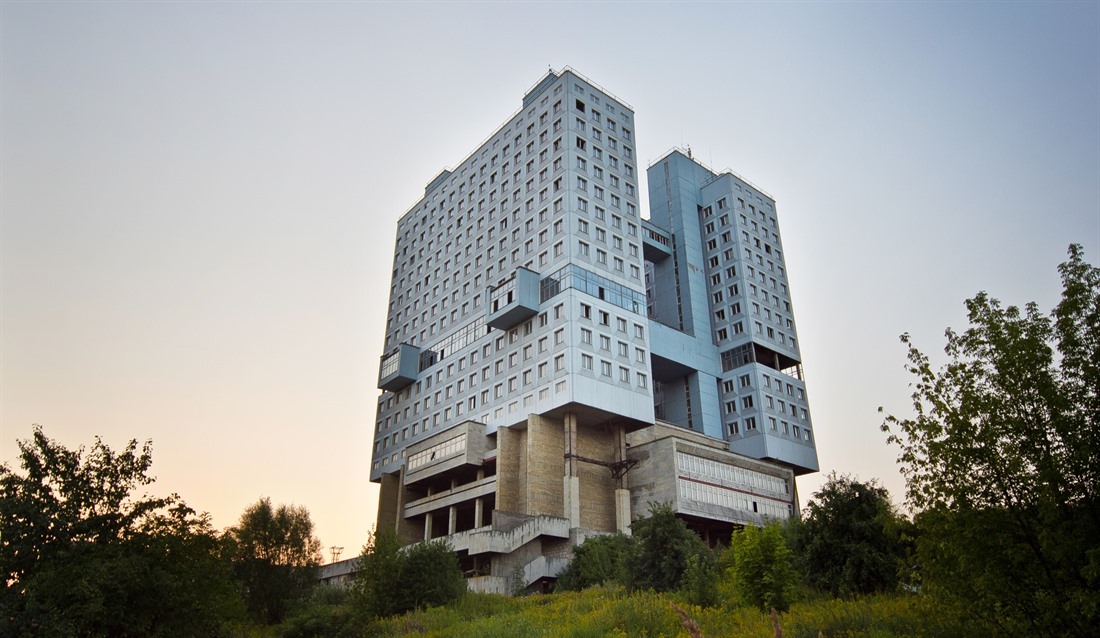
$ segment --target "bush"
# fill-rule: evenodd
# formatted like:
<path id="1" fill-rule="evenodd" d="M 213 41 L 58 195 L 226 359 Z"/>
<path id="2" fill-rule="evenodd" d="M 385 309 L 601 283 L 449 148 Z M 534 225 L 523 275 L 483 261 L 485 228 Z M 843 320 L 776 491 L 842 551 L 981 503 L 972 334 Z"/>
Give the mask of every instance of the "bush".
<path id="1" fill-rule="evenodd" d="M 905 547 L 901 532 L 907 522 L 894 511 L 888 492 L 874 481 L 862 482 L 834 472 L 808 503 L 802 523 L 792 523 L 798 560 L 804 570 L 808 584 L 828 591 L 835 597 L 895 590 L 897 586 L 899 568 L 905 555 Z"/>
<path id="2" fill-rule="evenodd" d="M 732 566 L 727 575 L 732 577 L 735 590 L 743 603 L 764 610 L 774 608 L 779 611 L 785 611 L 789 608 L 796 579 L 791 560 L 791 553 L 786 543 L 779 523 L 772 523 L 762 528 L 751 526 L 743 528 L 732 536 L 730 549 Z"/>
<path id="3" fill-rule="evenodd" d="M 688 557 L 686 568 L 682 578 L 681 591 L 689 603 L 703 607 L 710 607 L 717 606 L 721 601 L 718 586 L 720 578 L 720 570 L 715 556 L 712 551 L 703 551 Z"/>
<path id="4" fill-rule="evenodd" d="M 651 589 L 658 592 L 672 591 L 679 588 L 688 565 L 689 557 L 709 551 L 704 542 L 679 519 L 670 505 L 653 503 L 651 507 L 649 516 L 638 519 L 631 526 L 637 547 L 628 560 L 629 588 L 634 589 Z"/>
<path id="5" fill-rule="evenodd" d="M 442 605 L 455 601 L 467 590 L 457 557 L 444 540 L 427 541 L 403 548 L 394 533 L 374 531 L 364 549 L 353 590 L 354 606 L 367 617 L 383 617 L 429 606 Z"/>
<path id="6" fill-rule="evenodd" d="M 606 584 L 619 584 L 625 586 L 628 582 L 628 561 L 635 548 L 635 540 L 631 537 L 620 534 L 590 537 L 581 544 L 573 547 L 573 558 L 566 570 L 559 574 L 556 586 L 558 590 L 581 590 L 592 586 Z"/>

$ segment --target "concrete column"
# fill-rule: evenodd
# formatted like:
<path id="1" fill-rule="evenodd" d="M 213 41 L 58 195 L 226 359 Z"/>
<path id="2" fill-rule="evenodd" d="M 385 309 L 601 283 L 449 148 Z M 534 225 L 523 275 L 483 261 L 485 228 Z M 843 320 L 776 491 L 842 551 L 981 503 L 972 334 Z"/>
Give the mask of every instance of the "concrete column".
<path id="1" fill-rule="evenodd" d="M 475 499 L 474 527 L 479 528 L 483 526 L 484 511 L 483 510 L 484 508 L 482 496 Z"/>
<path id="2" fill-rule="evenodd" d="M 630 493 L 628 489 L 616 489 L 614 494 L 615 502 L 616 526 L 617 531 L 627 535 L 631 534 L 630 526 L 631 520 L 631 516 Z"/>
<path id="3" fill-rule="evenodd" d="M 563 480 L 563 512 L 570 522 L 570 528 L 576 528 L 580 526 L 580 489 L 576 456 L 577 452 L 577 421 L 575 413 L 567 413 L 564 418 L 565 468 Z"/>
<path id="4" fill-rule="evenodd" d="M 424 532 L 424 541 L 431 540 L 432 536 L 431 536 L 433 524 L 433 516 L 432 512 L 425 513 Z"/>
<path id="5" fill-rule="evenodd" d="M 456 533 L 457 523 L 457 507 L 453 505 L 448 508 L 448 534 L 452 535 Z"/>
<path id="6" fill-rule="evenodd" d="M 630 534 L 631 513 L 630 496 L 626 473 L 619 478 L 614 494 L 616 529 L 625 534 Z M 615 425 L 616 461 L 622 462 L 626 460 L 626 437 L 625 426 L 620 423 Z"/>

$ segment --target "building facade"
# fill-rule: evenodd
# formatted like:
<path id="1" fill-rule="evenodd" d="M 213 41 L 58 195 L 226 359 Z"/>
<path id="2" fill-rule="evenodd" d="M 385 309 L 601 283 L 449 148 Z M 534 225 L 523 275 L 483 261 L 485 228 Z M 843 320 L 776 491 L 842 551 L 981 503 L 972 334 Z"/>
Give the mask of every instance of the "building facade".
<path id="1" fill-rule="evenodd" d="M 473 589 L 503 592 L 519 570 L 530 587 L 549 581 L 567 563 L 572 546 L 592 534 L 626 531 L 651 501 L 669 502 L 702 535 L 727 536 L 733 526 L 790 516 L 797 505 L 793 477 L 818 468 L 774 204 L 766 194 L 729 172 L 715 173 L 675 150 L 648 168 L 650 218 L 641 218 L 633 109 L 572 70 L 549 73 L 523 97 L 523 107 L 453 170 L 445 170 L 426 186 L 424 197 L 398 221 L 371 473 L 381 485 L 378 527 L 395 529 L 406 542 L 446 537 L 459 553 Z"/>

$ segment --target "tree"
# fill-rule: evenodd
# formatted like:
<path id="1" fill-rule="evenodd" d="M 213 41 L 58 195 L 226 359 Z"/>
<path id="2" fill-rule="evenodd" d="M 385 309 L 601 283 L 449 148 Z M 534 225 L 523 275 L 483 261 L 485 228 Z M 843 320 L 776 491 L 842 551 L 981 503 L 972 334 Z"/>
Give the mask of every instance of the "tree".
<path id="1" fill-rule="evenodd" d="M 239 615 L 240 603 L 218 551 L 218 540 L 206 515 L 198 515 L 174 495 L 166 498 L 134 497 L 132 491 L 154 481 L 146 474 L 151 464 L 151 444 L 147 441 L 139 452 L 135 439 L 117 454 L 97 438 L 91 450 L 70 450 L 45 436 L 40 426 L 35 426 L 31 440 L 19 441 L 22 475 L 7 466 L 0 467 L 0 569 L 8 582 L 0 600 L 0 635 L 214 636 L 224 634 Z"/>
<path id="2" fill-rule="evenodd" d="M 368 618 L 384 617 L 424 607 L 444 605 L 458 599 L 467 589 L 457 556 L 447 542 L 440 539 L 422 542 L 403 548 L 394 532 L 374 530 L 370 535 L 361 555 L 354 586 L 356 606 Z"/>
<path id="3" fill-rule="evenodd" d="M 597 585 L 615 583 L 626 586 L 629 578 L 627 569 L 629 558 L 635 550 L 635 538 L 621 534 L 590 536 L 584 542 L 572 548 L 573 557 L 566 569 L 558 575 L 556 587 L 561 590 L 580 590 Z"/>
<path id="4" fill-rule="evenodd" d="M 902 520 L 895 512 L 886 489 L 871 481 L 864 483 L 844 475 L 839 476 L 833 471 L 826 482 L 807 504 L 801 523 L 795 526 L 797 530 L 795 542 L 797 559 L 804 571 L 809 585 L 827 590 L 835 597 L 893 590 L 897 586 L 900 563 L 905 555 L 905 546 L 901 537 Z"/>
<path id="5" fill-rule="evenodd" d="M 970 327 L 963 333 L 947 330 L 947 364 L 937 371 L 905 334 L 901 339 L 909 348 L 907 369 L 916 377 L 913 418 L 887 416 L 882 428 L 900 449 L 899 463 L 907 483 L 907 499 L 921 531 L 918 552 L 925 591 L 966 609 L 979 622 L 1003 635 L 1088 635 L 1100 621 L 1100 510 L 1097 493 L 1100 474 L 1100 269 L 1085 262 L 1080 245 L 1069 248 L 1069 260 L 1059 267 L 1063 285 L 1062 300 L 1047 317 L 1032 302 L 1022 309 L 1003 305 L 983 292 L 966 302 Z"/>
<path id="6" fill-rule="evenodd" d="M 249 611 L 260 622 L 276 624 L 284 618 L 292 602 L 306 597 L 315 583 L 315 570 L 321 559 L 321 543 L 313 534 L 313 525 L 306 507 L 281 505 L 274 509 L 269 498 L 265 497 L 245 510 L 237 526 L 226 531 L 226 535 L 232 547 L 232 558 L 235 574 L 244 587 L 244 592 Z"/>
<path id="7" fill-rule="evenodd" d="M 400 595 L 402 557 L 401 552 L 401 543 L 396 534 L 391 531 L 380 531 L 376 529 L 371 531 L 363 548 L 354 584 L 358 606 L 367 617 L 383 617 L 398 613 L 402 606 Z"/>
<path id="8" fill-rule="evenodd" d="M 653 503 L 648 516 L 640 518 L 632 523 L 631 528 L 637 548 L 628 561 L 629 584 L 632 589 L 651 589 L 658 592 L 672 591 L 679 588 L 691 556 L 709 551 L 703 542 L 676 514 L 670 505 Z"/>
<path id="9" fill-rule="evenodd" d="M 467 589 L 458 558 L 449 543 L 441 539 L 420 542 L 410 546 L 403 552 L 403 564 L 401 568 L 401 588 L 404 602 L 403 607 L 408 610 L 445 605 L 459 598 Z"/>
<path id="10" fill-rule="evenodd" d="M 789 607 L 797 577 L 792 565 L 791 552 L 786 543 L 780 524 L 776 522 L 763 527 L 747 526 L 733 534 L 728 552 L 731 558 L 727 576 L 732 578 L 734 587 L 742 603 L 765 610 L 773 608 L 779 611 L 786 611 Z"/>

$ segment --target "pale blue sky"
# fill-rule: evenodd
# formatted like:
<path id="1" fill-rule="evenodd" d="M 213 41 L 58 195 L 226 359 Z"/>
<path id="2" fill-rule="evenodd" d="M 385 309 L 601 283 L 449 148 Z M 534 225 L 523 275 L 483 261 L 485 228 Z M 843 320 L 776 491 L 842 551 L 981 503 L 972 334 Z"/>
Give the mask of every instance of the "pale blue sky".
<path id="1" fill-rule="evenodd" d="M 1011 304 L 1036 300 L 1047 310 L 1059 297 L 1056 267 L 1070 242 L 1083 243 L 1093 264 L 1100 254 L 1100 3 L 1084 3 L 25 3 L 0 4 L 0 261 L 0 460 L 11 463 L 34 422 L 67 445 L 88 444 L 97 433 L 118 447 L 130 438 L 153 439 L 156 490 L 179 493 L 223 528 L 261 495 L 309 507 L 323 543 L 357 550 L 374 520 L 376 490 L 367 482 L 374 401 L 395 224 L 441 168 L 456 165 L 519 107 L 522 94 L 549 69 L 569 65 L 635 107 L 638 157 L 649 162 L 674 146 L 690 145 L 696 158 L 717 169 L 730 168 L 776 196 L 822 468 L 881 480 L 900 502 L 904 488 L 879 428 L 878 405 L 903 414 L 910 403 L 899 334 L 908 330 L 926 351 L 940 352 L 944 327 L 966 325 L 962 301 L 982 289 Z M 819 486 L 824 474 L 799 479 L 803 502 Z"/>

